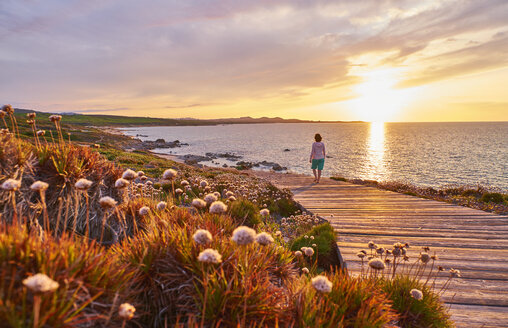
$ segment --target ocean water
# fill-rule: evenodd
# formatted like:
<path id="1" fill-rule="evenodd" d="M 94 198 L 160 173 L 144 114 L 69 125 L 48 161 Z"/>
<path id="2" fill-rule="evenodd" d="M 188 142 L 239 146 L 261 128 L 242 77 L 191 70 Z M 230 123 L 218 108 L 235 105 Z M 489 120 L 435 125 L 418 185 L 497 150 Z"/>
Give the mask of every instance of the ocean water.
<path id="1" fill-rule="evenodd" d="M 352 178 L 410 182 L 419 186 L 441 187 L 448 185 L 488 185 L 508 190 L 508 122 L 499 122 L 487 123 L 478 123 L 339 123 L 253 124 L 179 127 L 139 127 L 122 129 L 125 134 L 138 137 L 143 140 L 154 140 L 161 137 L 167 141 L 179 140 L 190 145 L 179 148 L 169 149 L 155 149 L 156 152 L 180 155 L 190 154 L 203 155 L 208 152 L 217 153 L 232 153 L 243 156 L 242 160 L 254 162 L 268 161 L 278 163 L 297 173 L 311 174 L 309 157 L 314 134 L 321 133 L 328 157 L 325 162 L 324 176 L 340 176 Z M 218 159 L 219 164 L 208 162 L 202 163 L 210 166 L 235 165 L 235 162 L 224 159 Z"/>

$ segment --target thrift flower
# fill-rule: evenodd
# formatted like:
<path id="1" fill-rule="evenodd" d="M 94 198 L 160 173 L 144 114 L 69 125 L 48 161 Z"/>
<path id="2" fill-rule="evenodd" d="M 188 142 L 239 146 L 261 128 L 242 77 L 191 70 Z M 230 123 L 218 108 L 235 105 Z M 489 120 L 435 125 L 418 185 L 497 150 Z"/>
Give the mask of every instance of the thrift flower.
<path id="1" fill-rule="evenodd" d="M 40 273 L 23 280 L 23 284 L 34 293 L 37 294 L 49 292 L 53 292 L 59 287 L 58 283 L 47 276 L 47 275 Z"/>
<path id="2" fill-rule="evenodd" d="M 270 244 L 273 243 L 274 240 L 271 235 L 265 232 L 260 232 L 262 233 L 257 234 L 256 238 L 256 242 L 261 245 L 265 246 Z"/>
<path id="3" fill-rule="evenodd" d="M 128 303 L 124 303 L 120 305 L 118 313 L 120 318 L 125 319 L 123 320 L 128 320 L 132 319 L 136 310 L 135 307 Z"/>
<path id="4" fill-rule="evenodd" d="M 410 292 L 412 298 L 417 299 L 415 300 L 419 300 L 423 299 L 423 295 L 422 291 L 421 291 L 417 289 L 412 289 Z"/>
<path id="5" fill-rule="evenodd" d="M 311 282 L 313 287 L 319 292 L 323 293 L 327 293 L 331 292 L 332 288 L 333 285 L 331 281 L 329 281 L 327 277 L 322 275 L 320 275 L 313 278 L 312 278 Z"/>
<path id="6" fill-rule="evenodd" d="M 385 269 L 385 265 L 383 261 L 384 260 L 382 260 L 378 258 L 373 258 L 375 259 L 371 259 L 368 263 L 371 268 L 375 270 L 381 270 Z"/>
<path id="7" fill-rule="evenodd" d="M 213 239 L 212 235 L 211 234 L 208 230 L 203 229 L 199 229 L 194 233 L 193 238 L 193 240 L 197 243 L 203 245 L 210 243 Z"/>
<path id="8" fill-rule="evenodd" d="M 241 226 L 237 228 L 233 231 L 233 233 L 232 240 L 236 243 L 240 245 L 246 245 L 251 243 L 254 242 L 255 238 L 256 238 L 256 234 L 255 230 L 245 226 Z"/>
<path id="9" fill-rule="evenodd" d="M 212 213 L 216 213 L 218 214 L 223 213 L 227 211 L 227 207 L 223 202 L 219 201 L 214 201 L 210 206 L 209 212 Z"/>
<path id="10" fill-rule="evenodd" d="M 117 203 L 113 198 L 106 196 L 101 198 L 100 198 L 99 202 L 101 207 L 104 209 L 108 209 L 113 208 L 115 207 Z"/>
<path id="11" fill-rule="evenodd" d="M 206 263 L 213 263 L 217 264 L 222 262 L 222 257 L 216 250 L 212 249 L 207 249 L 199 253 L 198 260 L 198 261 Z"/>
<path id="12" fill-rule="evenodd" d="M 49 187 L 48 183 L 46 183 L 42 181 L 35 181 L 30 187 L 32 190 L 37 191 L 44 191 Z"/>
<path id="13" fill-rule="evenodd" d="M 21 182 L 17 180 L 13 179 L 8 179 L 2 183 L 2 189 L 6 190 L 7 191 L 14 191 L 18 190 L 21 186 Z"/>

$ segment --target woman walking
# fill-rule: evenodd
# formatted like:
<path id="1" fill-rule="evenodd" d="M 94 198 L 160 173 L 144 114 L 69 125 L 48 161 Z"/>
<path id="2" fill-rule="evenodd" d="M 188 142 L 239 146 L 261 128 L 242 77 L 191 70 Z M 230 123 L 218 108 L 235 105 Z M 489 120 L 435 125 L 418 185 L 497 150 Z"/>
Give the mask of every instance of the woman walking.
<path id="1" fill-rule="evenodd" d="M 312 149 L 310 157 L 311 168 L 313 172 L 315 178 L 314 182 L 319 183 L 321 175 L 324 165 L 326 155 L 325 150 L 325 146 L 323 142 L 321 142 L 322 138 L 319 134 L 315 134 L 315 141 L 312 146 Z"/>

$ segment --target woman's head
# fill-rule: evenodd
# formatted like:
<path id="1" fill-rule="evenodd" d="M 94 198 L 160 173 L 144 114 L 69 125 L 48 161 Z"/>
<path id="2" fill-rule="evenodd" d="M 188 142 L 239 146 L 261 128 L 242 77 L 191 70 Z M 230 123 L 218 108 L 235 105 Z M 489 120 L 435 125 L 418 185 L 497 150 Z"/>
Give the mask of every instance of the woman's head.
<path id="1" fill-rule="evenodd" d="M 319 134 L 315 134 L 315 140 L 316 142 L 320 142 L 322 139 L 321 135 Z"/>

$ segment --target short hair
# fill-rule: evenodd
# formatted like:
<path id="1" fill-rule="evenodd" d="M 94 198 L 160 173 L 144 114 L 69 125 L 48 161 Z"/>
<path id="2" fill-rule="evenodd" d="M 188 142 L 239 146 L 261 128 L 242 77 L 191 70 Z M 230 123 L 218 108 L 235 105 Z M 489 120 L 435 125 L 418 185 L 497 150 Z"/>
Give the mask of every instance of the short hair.
<path id="1" fill-rule="evenodd" d="M 320 134 L 315 134 L 315 138 L 314 136 L 316 142 L 321 142 L 322 138 Z"/>

